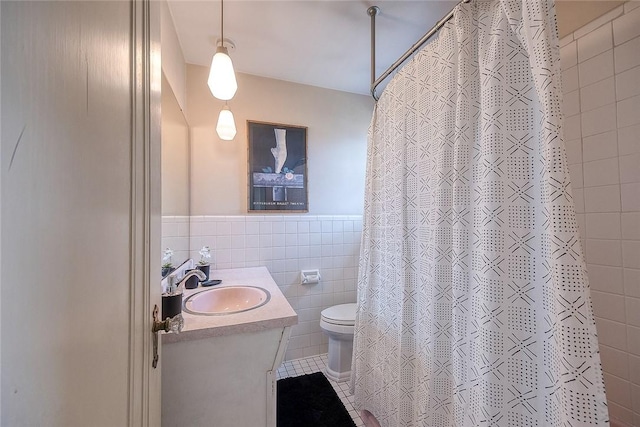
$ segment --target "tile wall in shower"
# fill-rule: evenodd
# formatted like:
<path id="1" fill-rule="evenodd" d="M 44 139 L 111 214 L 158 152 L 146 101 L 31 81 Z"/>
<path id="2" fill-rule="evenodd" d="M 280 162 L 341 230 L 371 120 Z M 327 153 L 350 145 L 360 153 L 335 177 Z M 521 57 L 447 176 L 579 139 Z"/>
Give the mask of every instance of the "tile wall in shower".
<path id="1" fill-rule="evenodd" d="M 600 344 L 600 349 L 612 426 L 640 426 L 640 10 L 638 2 L 628 2 L 561 40 L 565 123 L 565 137 L 578 222 L 585 251 Z"/>

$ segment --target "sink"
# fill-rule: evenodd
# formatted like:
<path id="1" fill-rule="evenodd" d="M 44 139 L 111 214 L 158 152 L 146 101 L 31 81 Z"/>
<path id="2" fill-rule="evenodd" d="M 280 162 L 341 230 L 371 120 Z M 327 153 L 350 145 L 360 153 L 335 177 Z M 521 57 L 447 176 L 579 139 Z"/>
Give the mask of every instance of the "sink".
<path id="1" fill-rule="evenodd" d="M 186 298 L 184 304 L 184 308 L 187 313 L 198 315 L 227 315 L 252 310 L 265 305 L 270 299 L 270 293 L 266 290 L 258 287 L 239 285 L 210 289 L 193 294 Z"/>

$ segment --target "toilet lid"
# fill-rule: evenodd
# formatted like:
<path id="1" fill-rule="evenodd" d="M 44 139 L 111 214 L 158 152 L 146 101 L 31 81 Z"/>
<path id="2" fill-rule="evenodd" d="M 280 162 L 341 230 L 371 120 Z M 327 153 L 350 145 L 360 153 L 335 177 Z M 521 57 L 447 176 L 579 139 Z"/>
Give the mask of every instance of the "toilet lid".
<path id="1" fill-rule="evenodd" d="M 355 323 L 356 310 L 357 304 L 355 303 L 351 303 L 347 304 L 343 304 L 330 307 L 322 311 L 321 314 L 323 320 L 329 323 L 351 326 Z"/>

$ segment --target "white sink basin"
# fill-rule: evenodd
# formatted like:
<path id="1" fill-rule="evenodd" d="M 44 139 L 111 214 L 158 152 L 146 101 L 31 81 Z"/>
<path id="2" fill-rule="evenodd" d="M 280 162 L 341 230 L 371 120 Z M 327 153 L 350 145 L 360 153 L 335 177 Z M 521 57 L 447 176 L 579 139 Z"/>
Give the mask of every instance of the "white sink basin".
<path id="1" fill-rule="evenodd" d="M 241 285 L 210 289 L 193 294 L 186 298 L 184 305 L 185 311 L 191 314 L 200 315 L 224 315 L 242 312 L 258 308 L 266 304 L 270 299 L 270 295 L 268 291 L 257 287 Z"/>

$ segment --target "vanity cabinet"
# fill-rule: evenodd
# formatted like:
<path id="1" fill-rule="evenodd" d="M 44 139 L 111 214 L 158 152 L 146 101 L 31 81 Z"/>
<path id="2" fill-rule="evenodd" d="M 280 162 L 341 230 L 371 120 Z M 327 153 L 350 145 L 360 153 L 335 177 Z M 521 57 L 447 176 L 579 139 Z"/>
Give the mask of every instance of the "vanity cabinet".
<path id="1" fill-rule="evenodd" d="M 291 327 L 297 323 L 297 316 L 269 274 L 265 267 L 240 269 L 220 270 L 211 273 L 211 278 L 222 279 L 222 286 L 246 285 L 260 287 L 270 292 L 270 299 L 265 305 L 249 311 L 232 314 L 211 316 L 195 315 L 184 312 L 185 326 L 180 334 L 167 334 L 163 336 L 161 361 L 162 377 L 162 427 L 204 426 L 211 427 L 237 427 L 241 426 L 262 427 L 276 427 L 276 372 L 282 362 L 291 333 Z M 185 292 L 185 300 L 191 294 L 202 289 Z"/>

